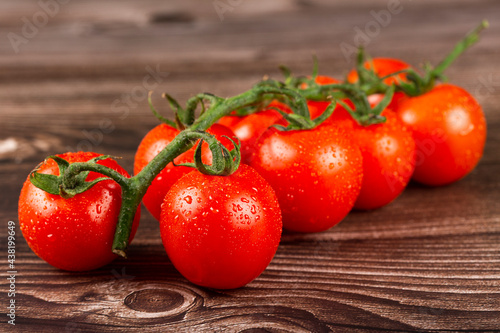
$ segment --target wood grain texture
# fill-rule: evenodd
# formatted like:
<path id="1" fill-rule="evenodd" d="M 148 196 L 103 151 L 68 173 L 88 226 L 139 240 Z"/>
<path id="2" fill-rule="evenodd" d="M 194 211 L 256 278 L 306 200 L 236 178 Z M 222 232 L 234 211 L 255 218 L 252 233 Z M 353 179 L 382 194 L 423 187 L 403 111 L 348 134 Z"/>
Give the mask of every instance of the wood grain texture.
<path id="1" fill-rule="evenodd" d="M 438 61 L 465 32 L 487 17 L 492 25 L 477 45 L 462 56 L 447 72 L 450 80 L 472 92 L 484 108 L 488 123 L 488 139 L 483 159 L 475 171 L 460 182 L 436 190 L 412 183 L 402 196 L 387 207 L 373 212 L 352 212 L 341 224 L 326 232 L 314 234 L 284 233 L 277 254 L 266 271 L 247 287 L 228 291 L 200 288 L 187 282 L 170 263 L 162 246 L 157 223 L 144 209 L 139 230 L 126 260 L 117 260 L 108 266 L 92 272 L 70 273 L 51 268 L 30 251 L 17 228 L 16 261 L 16 331 L 25 332 L 196 332 L 243 332 L 500 331 L 500 115 L 497 109 L 500 101 L 500 26 L 498 22 L 499 2 L 498 1 L 399 1 L 402 10 L 371 36 L 367 48 L 372 55 L 398 57 L 418 66 L 423 60 Z M 148 111 L 145 95 L 147 88 L 155 89 L 155 103 L 169 114 L 159 95 L 166 90 L 183 101 L 194 94 L 205 90 L 225 97 L 244 91 L 265 74 L 279 76 L 277 65 L 286 63 L 299 75 L 311 72 L 313 52 L 318 56 L 322 73 L 342 77 L 353 64 L 340 51 L 340 43 L 354 43 L 357 28 L 363 29 L 375 19 L 371 11 L 387 10 L 389 1 L 336 1 L 316 0 L 242 1 L 220 19 L 211 1 L 69 1 L 15 53 L 7 37 L 10 32 L 22 34 L 23 16 L 30 20 L 41 10 L 36 1 L 3 0 L 0 5 L 0 182 L 0 252 L 2 256 L 0 291 L 2 309 L 1 331 L 12 331 L 3 312 L 7 301 L 7 221 L 17 221 L 17 196 L 29 171 L 48 155 L 80 147 L 123 157 L 121 164 L 131 172 L 135 149 L 144 134 L 158 122 Z"/>

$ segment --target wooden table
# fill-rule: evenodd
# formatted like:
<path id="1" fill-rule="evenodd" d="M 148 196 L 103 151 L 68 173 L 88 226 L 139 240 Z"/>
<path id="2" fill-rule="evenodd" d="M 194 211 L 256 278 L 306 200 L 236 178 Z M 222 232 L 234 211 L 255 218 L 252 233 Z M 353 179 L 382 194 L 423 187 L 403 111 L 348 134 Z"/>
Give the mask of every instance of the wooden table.
<path id="1" fill-rule="evenodd" d="M 499 1 L 347 1 L 284 0 L 150 1 L 68 1 L 45 0 L 47 15 L 35 1 L 3 0 L 0 5 L 0 171 L 1 176 L 0 207 L 2 264 L 0 288 L 2 310 L 1 331 L 44 332 L 127 332 L 192 331 L 269 332 L 500 330 L 500 76 Z M 371 55 L 401 58 L 416 66 L 427 60 L 437 63 L 461 37 L 485 17 L 492 23 L 478 44 L 464 54 L 447 72 L 449 80 L 473 93 L 484 108 L 488 123 L 488 139 L 483 159 L 474 172 L 458 183 L 443 188 L 427 188 L 413 183 L 393 204 L 377 211 L 351 213 L 341 224 L 326 232 L 315 234 L 284 233 L 274 260 L 260 277 L 242 289 L 223 291 L 200 288 L 187 282 L 172 266 L 162 246 L 157 222 L 144 210 L 139 231 L 129 251 L 130 258 L 91 272 L 67 273 L 51 267 L 31 252 L 21 235 L 17 221 L 17 196 L 29 171 L 48 155 L 81 148 L 123 157 L 121 164 L 132 172 L 133 155 L 141 139 L 157 122 L 148 110 L 145 94 L 147 89 L 155 89 L 155 103 L 167 113 L 159 93 L 168 92 L 182 101 L 196 93 L 207 91 L 227 97 L 244 91 L 266 74 L 279 78 L 278 64 L 288 64 L 295 73 L 305 75 L 311 72 L 313 54 L 317 55 L 322 73 L 342 77 L 354 63 L 345 48 L 362 39 Z M 7 324 L 5 313 L 8 302 L 7 221 L 16 221 L 16 327 Z"/>

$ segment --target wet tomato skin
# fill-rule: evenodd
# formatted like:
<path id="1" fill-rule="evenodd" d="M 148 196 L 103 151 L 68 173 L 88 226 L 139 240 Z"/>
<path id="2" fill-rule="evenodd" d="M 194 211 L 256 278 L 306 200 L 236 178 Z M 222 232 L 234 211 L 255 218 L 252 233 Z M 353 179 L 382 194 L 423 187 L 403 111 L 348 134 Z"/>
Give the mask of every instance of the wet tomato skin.
<path id="1" fill-rule="evenodd" d="M 326 230 L 340 222 L 352 208 L 360 191 L 363 176 L 361 152 L 351 140 L 347 132 L 335 126 L 330 126 L 326 124 L 311 130 L 289 131 L 280 131 L 271 127 L 259 140 L 258 147 L 249 164 L 270 183 L 277 195 L 282 212 L 284 228 L 291 231 L 306 232 L 318 232 Z"/>
<path id="2" fill-rule="evenodd" d="M 21 231 L 31 249 L 42 259 L 54 267 L 70 271 L 85 271 L 94 269 L 104 266 L 116 258 L 111 249 L 121 204 L 121 187 L 112 180 L 101 181 L 88 190 L 69 199 L 65 199 L 57 195 L 50 194 L 32 185 L 28 177 L 23 186 L 19 200 L 19 219 Z M 101 154 L 85 152 L 58 154 L 70 163 L 87 161 Z M 59 175 L 59 170 L 55 161 L 48 159 L 39 168 L 39 173 Z M 108 158 L 97 162 L 109 167 L 128 177 L 128 173 L 113 160 Z M 134 219 L 130 241 L 133 239 L 139 223 L 140 211 L 139 207 Z M 89 172 L 87 182 L 103 176 L 94 172 Z"/>
<path id="3" fill-rule="evenodd" d="M 434 186 L 446 185 L 461 179 L 473 170 L 482 156 L 486 139 L 486 121 L 482 109 L 475 99 L 464 89 L 450 84 L 442 84 L 435 87 L 430 91 L 422 95 L 406 99 L 398 106 L 397 111 L 399 118 L 412 130 L 417 147 L 416 165 L 413 179 L 423 184 Z"/>
<path id="4" fill-rule="evenodd" d="M 400 120 L 395 112 L 386 108 L 381 114 L 387 119 L 384 123 L 363 126 L 358 124 L 343 108 L 339 108 L 328 122 L 332 124 L 343 128 L 351 134 L 353 140 L 360 149 L 363 160 L 363 181 L 360 193 L 353 208 L 364 210 L 369 210 L 382 207 L 390 203 L 403 192 L 412 177 L 415 166 L 416 147 L 411 130 Z"/>
<path id="5" fill-rule="evenodd" d="M 166 194 L 172 185 L 180 178 L 187 173 L 191 172 L 192 168 L 181 166 L 175 166 L 170 162 L 157 176 L 149 187 L 143 198 L 143 202 L 150 213 L 159 221 L 161 214 L 161 205 Z M 151 160 L 171 142 L 180 131 L 166 124 L 160 124 L 148 132 L 141 142 L 136 152 L 134 166 L 134 174 L 138 174 Z M 235 139 L 234 133 L 228 127 L 218 124 L 213 124 L 206 132 L 212 134 L 230 151 L 235 147 L 225 136 Z M 193 162 L 194 150 L 194 146 L 193 148 L 175 158 L 174 161 L 177 164 Z M 211 163 L 211 153 L 205 142 L 202 149 L 202 159 L 204 163 Z"/>
<path id="6" fill-rule="evenodd" d="M 204 175 L 195 170 L 179 179 L 171 188 L 165 197 L 163 205 L 160 226 L 162 240 L 168 256 L 178 271 L 191 282 L 201 286 L 222 289 L 234 289 L 245 285 L 260 275 L 268 265 L 276 252 L 281 236 L 282 224 L 280 210 L 276 196 L 268 183 L 254 170 L 246 165 L 241 165 L 236 172 L 228 176 L 212 176 Z"/>
<path id="7" fill-rule="evenodd" d="M 263 110 L 257 112 L 246 116 L 240 117 L 230 115 L 223 117 L 218 122 L 225 125 L 231 129 L 240 141 L 241 147 L 241 157 L 243 163 L 248 163 L 251 155 L 255 149 L 257 142 L 260 137 L 269 127 L 282 121 L 283 117 L 276 109 L 286 113 L 292 113 L 291 109 L 285 104 L 278 101 L 274 100 Z"/>
<path id="8" fill-rule="evenodd" d="M 246 116 L 240 121 L 235 124 L 231 127 L 234 133 L 239 139 L 241 143 L 241 157 L 243 163 L 248 163 L 251 155 L 255 149 L 258 140 L 263 133 L 271 126 L 278 122 L 282 117 L 278 111 L 272 109 L 268 109 Z"/>

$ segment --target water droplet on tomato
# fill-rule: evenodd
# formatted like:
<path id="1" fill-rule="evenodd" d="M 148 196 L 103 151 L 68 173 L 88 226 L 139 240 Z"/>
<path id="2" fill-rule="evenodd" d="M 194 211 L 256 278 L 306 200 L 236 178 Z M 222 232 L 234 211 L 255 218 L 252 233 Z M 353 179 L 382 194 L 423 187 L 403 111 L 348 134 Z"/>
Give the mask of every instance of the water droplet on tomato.
<path id="1" fill-rule="evenodd" d="M 184 197 L 184 201 L 188 204 L 191 204 L 192 202 L 192 197 L 188 195 L 189 196 Z"/>
<path id="2" fill-rule="evenodd" d="M 245 203 L 249 203 L 249 200 L 246 198 L 241 198 L 241 201 Z"/>

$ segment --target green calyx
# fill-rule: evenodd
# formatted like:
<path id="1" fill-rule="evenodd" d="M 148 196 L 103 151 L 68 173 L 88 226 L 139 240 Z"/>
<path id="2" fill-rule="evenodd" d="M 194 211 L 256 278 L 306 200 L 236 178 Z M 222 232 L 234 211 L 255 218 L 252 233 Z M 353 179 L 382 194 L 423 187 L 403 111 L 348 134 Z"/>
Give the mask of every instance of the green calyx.
<path id="1" fill-rule="evenodd" d="M 227 176 L 235 172 L 238 168 L 241 161 L 240 144 L 239 139 L 237 143 L 232 139 L 226 136 L 222 137 L 229 139 L 234 146 L 234 149 L 230 150 L 217 140 L 213 135 L 203 132 L 192 132 L 190 136 L 194 138 L 199 138 L 199 141 L 195 149 L 194 158 L 194 163 L 173 164 L 176 166 L 184 166 L 196 168 L 200 172 L 207 175 L 216 176 Z M 212 155 L 212 165 L 205 164 L 202 160 L 202 148 L 203 142 L 207 142 Z"/>
<path id="2" fill-rule="evenodd" d="M 336 105 L 336 103 L 331 95 L 325 96 L 325 100 L 329 100 L 332 101 L 325 111 L 318 117 L 314 119 L 311 119 L 306 98 L 300 89 L 297 89 L 298 80 L 293 82 L 285 83 L 275 80 L 266 79 L 266 80 L 260 82 L 254 87 L 274 87 L 278 89 L 286 89 L 294 94 L 285 95 L 275 99 L 284 102 L 290 106 L 292 113 L 287 113 L 275 107 L 271 107 L 267 108 L 279 112 L 289 125 L 286 126 L 278 124 L 272 126 L 282 131 L 299 130 L 309 130 L 318 126 L 332 115 Z M 287 79 L 294 80 L 292 74 L 287 70 L 290 75 Z"/>
<path id="3" fill-rule="evenodd" d="M 350 99 L 355 106 L 353 110 L 350 106 L 343 102 L 339 102 L 349 113 L 353 119 L 355 119 L 357 123 L 363 126 L 368 126 L 383 123 L 387 120 L 385 117 L 381 115 L 390 103 L 393 97 L 395 90 L 395 86 L 390 86 L 386 91 L 381 101 L 376 105 L 372 107 L 368 101 L 366 95 L 361 98 L 352 98 Z"/>
<path id="4" fill-rule="evenodd" d="M 370 72 L 362 66 L 360 70 L 363 78 L 356 83 L 348 83 L 350 82 L 320 85 L 316 83 L 315 78 L 317 75 L 317 65 L 315 61 L 312 77 L 294 77 L 289 69 L 282 66 L 281 69 L 285 77 L 285 83 L 289 88 L 294 89 L 309 100 L 324 101 L 336 99 L 336 103 L 331 103 L 322 115 L 312 121 L 314 123 L 312 128 L 320 124 L 332 115 L 337 104 L 342 105 L 350 114 L 357 123 L 363 126 L 367 126 L 384 122 L 387 120 L 381 114 L 391 101 L 395 91 L 395 87 L 387 87 L 382 83 L 382 79 L 376 76 L 374 72 Z M 378 85 L 383 85 L 384 97 L 377 106 L 372 107 L 368 100 L 368 95 L 373 92 L 375 83 Z M 301 124 L 293 124 L 288 128 L 293 129 L 299 128 L 304 129 L 309 129 Z M 354 109 L 341 100 L 346 99 L 352 102 Z M 283 115 L 290 122 L 295 120 L 290 117 Z"/>
<path id="5" fill-rule="evenodd" d="M 33 170 L 29 177 L 30 181 L 34 186 L 54 195 L 59 195 L 64 198 L 70 198 L 78 194 L 85 192 L 99 182 L 105 180 L 112 179 L 107 177 L 101 177 L 91 181 L 85 181 L 90 171 L 81 172 L 70 178 L 64 176 L 68 173 L 65 172 L 70 168 L 70 163 L 62 158 L 57 156 L 49 156 L 48 159 L 54 160 L 57 164 L 59 168 L 59 176 L 48 174 L 37 173 L 38 169 Z M 111 156 L 106 155 L 102 156 L 96 157 L 85 163 L 98 165 L 97 161 L 109 158 Z"/>

